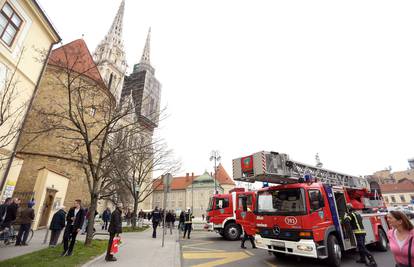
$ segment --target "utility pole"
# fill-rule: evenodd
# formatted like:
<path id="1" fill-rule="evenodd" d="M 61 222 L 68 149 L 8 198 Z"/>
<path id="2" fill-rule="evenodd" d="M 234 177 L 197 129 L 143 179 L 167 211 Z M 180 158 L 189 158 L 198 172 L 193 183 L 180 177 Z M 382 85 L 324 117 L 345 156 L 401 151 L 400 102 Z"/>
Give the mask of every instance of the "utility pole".
<path id="1" fill-rule="evenodd" d="M 163 206 L 164 211 L 163 218 L 163 223 L 164 229 L 163 227 L 162 242 L 162 247 L 164 247 L 165 234 L 166 230 L 165 219 L 166 221 L 166 211 L 167 199 L 167 195 L 170 190 L 170 185 L 172 180 L 172 176 L 170 173 L 166 173 L 168 174 L 163 175 L 164 197 L 164 201 Z"/>
<path id="2" fill-rule="evenodd" d="M 221 159 L 220 155 L 218 150 L 214 150 L 211 152 L 210 161 L 213 161 L 214 159 L 214 182 L 215 194 L 218 194 L 217 187 L 217 181 L 216 183 L 217 177 L 217 161 L 218 163 Z"/>

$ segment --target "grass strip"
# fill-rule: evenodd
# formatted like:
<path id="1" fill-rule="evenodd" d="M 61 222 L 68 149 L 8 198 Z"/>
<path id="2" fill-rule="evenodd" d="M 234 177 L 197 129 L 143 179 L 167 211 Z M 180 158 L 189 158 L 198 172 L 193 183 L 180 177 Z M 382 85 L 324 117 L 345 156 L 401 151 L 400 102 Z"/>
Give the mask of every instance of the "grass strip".
<path id="1" fill-rule="evenodd" d="M 107 240 L 93 240 L 91 246 L 84 246 L 84 242 L 77 241 L 74 248 L 73 255 L 69 256 L 61 257 L 60 255 L 63 251 L 62 244 L 54 248 L 47 248 L 30 253 L 3 261 L 0 261 L 0 267 L 50 267 L 57 267 L 55 266 L 64 267 L 71 267 L 80 266 L 96 257 L 97 256 L 102 254 L 106 251 L 108 242 Z"/>

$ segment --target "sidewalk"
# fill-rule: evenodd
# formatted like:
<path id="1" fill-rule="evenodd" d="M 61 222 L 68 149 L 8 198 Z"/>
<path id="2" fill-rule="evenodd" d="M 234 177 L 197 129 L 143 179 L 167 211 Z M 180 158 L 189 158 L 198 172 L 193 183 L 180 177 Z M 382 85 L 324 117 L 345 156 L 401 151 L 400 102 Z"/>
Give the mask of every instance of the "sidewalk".
<path id="1" fill-rule="evenodd" d="M 117 266 L 145 266 L 158 267 L 156 266 L 165 267 L 177 267 L 181 266 L 181 258 L 180 245 L 178 239 L 178 231 L 175 227 L 171 236 L 169 232 L 165 235 L 165 243 L 164 247 L 161 247 L 162 243 L 162 228 L 157 229 L 157 239 L 152 239 L 152 228 L 145 230 L 147 231 L 136 233 L 125 233 L 121 235 L 122 244 L 116 257 L 119 260 L 115 262 L 105 262 L 105 254 L 82 266 L 84 267 Z"/>

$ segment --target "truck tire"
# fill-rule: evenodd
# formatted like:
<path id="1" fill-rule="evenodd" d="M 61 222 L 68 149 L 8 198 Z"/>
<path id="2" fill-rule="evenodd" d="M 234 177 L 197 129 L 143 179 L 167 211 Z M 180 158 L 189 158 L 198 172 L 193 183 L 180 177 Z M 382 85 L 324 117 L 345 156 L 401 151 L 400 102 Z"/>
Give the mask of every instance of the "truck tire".
<path id="1" fill-rule="evenodd" d="M 235 223 L 230 223 L 226 225 L 224 229 L 224 235 L 227 240 L 234 241 L 239 240 L 239 239 L 241 235 L 241 227 Z"/>
<path id="2" fill-rule="evenodd" d="M 388 250 L 388 243 L 386 235 L 383 229 L 379 228 L 381 229 L 378 229 L 379 240 L 378 241 L 376 244 L 377 249 L 384 252 Z"/>
<path id="3" fill-rule="evenodd" d="M 340 267 L 342 254 L 340 245 L 335 235 L 329 235 L 327 240 L 328 256 L 327 262 L 329 266 L 334 267 Z"/>
<path id="4" fill-rule="evenodd" d="M 224 230 L 222 229 L 220 230 L 218 231 L 220 232 L 218 232 L 220 236 L 224 237 Z"/>

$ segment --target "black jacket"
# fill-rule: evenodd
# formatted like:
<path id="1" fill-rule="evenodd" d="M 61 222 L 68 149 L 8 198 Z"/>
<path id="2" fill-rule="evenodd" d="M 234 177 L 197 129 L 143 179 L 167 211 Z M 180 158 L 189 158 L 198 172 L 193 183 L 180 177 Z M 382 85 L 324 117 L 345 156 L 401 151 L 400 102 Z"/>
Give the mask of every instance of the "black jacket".
<path id="1" fill-rule="evenodd" d="M 65 219 L 66 213 L 63 209 L 59 209 L 53 216 L 50 225 L 50 230 L 62 230 L 65 226 Z"/>
<path id="2" fill-rule="evenodd" d="M 166 215 L 166 222 L 174 222 L 174 217 L 172 213 L 168 212 Z"/>
<path id="3" fill-rule="evenodd" d="M 105 209 L 102 215 L 102 220 L 105 221 L 109 221 L 111 217 L 111 212 L 109 210 Z"/>
<path id="4" fill-rule="evenodd" d="M 346 214 L 345 213 L 344 221 L 347 222 L 348 220 L 355 235 L 356 234 L 365 234 L 366 232 L 363 225 L 363 221 L 362 217 L 359 213 L 354 211 L 351 211 Z"/>
<path id="5" fill-rule="evenodd" d="M 18 205 L 14 203 L 11 203 L 11 204 L 7 206 L 6 211 L 6 215 L 4 220 L 2 224 L 2 225 L 6 227 L 10 227 L 11 223 L 16 220 L 18 208 Z"/>
<path id="6" fill-rule="evenodd" d="M 181 212 L 179 217 L 179 221 L 180 223 L 184 223 L 185 221 L 185 216 L 184 212 Z"/>
<path id="7" fill-rule="evenodd" d="M 6 211 L 8 206 L 7 204 L 3 204 L 1 205 L 0 206 L 0 222 L 2 222 L 3 218 L 6 214 Z"/>
<path id="8" fill-rule="evenodd" d="M 109 233 L 116 234 L 122 233 L 122 213 L 120 209 L 118 208 L 117 207 L 113 213 L 112 211 L 110 223 L 108 230 Z"/>
<path id="9" fill-rule="evenodd" d="M 67 214 L 66 218 L 67 224 L 66 226 L 72 225 L 72 222 L 74 227 L 74 229 L 72 230 L 81 229 L 84 221 L 85 215 L 85 210 L 81 208 L 80 209 L 76 215 L 76 218 L 74 215 L 75 209 L 75 207 L 72 207 Z M 75 217 L 75 219 L 73 223 L 72 221 L 72 217 Z"/>
<path id="10" fill-rule="evenodd" d="M 152 219 L 153 224 L 155 222 L 159 223 L 160 221 L 161 223 L 161 212 L 157 209 L 153 211 L 151 215 Z"/>

